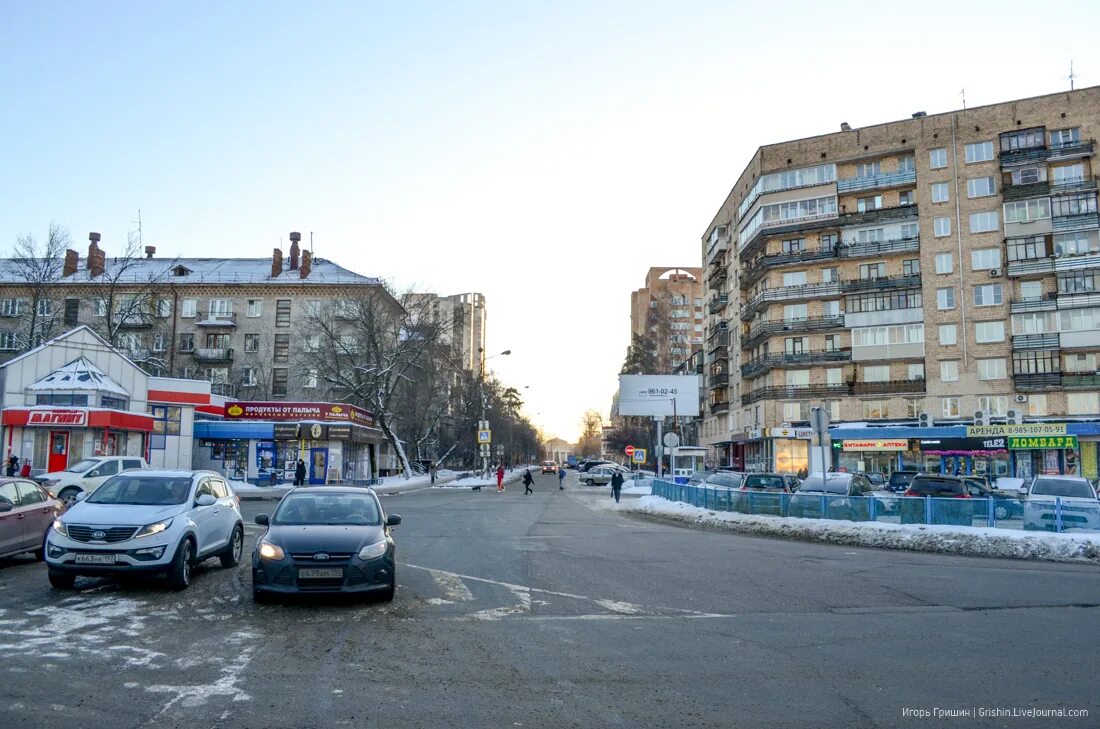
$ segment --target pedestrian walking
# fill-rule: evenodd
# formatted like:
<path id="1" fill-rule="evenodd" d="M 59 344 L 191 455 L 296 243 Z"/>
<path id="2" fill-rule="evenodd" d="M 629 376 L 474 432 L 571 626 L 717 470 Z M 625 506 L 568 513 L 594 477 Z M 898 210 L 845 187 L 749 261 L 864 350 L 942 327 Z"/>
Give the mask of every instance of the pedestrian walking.
<path id="1" fill-rule="evenodd" d="M 523 481 L 525 488 L 524 496 L 525 495 L 534 493 L 530 486 L 533 484 L 533 478 L 530 472 L 530 469 L 526 469 L 523 477 Z"/>
<path id="2" fill-rule="evenodd" d="M 621 491 L 624 481 L 621 471 L 616 470 L 611 477 L 611 484 L 612 494 L 616 502 L 619 503 Z"/>
<path id="3" fill-rule="evenodd" d="M 295 486 L 299 486 L 304 485 L 306 473 L 305 465 L 303 460 L 299 459 L 295 468 L 294 483 Z"/>
<path id="4" fill-rule="evenodd" d="M 429 467 L 429 472 L 431 485 L 434 486 L 436 479 L 436 470 L 437 472 L 436 464 L 433 462 Z"/>
<path id="5" fill-rule="evenodd" d="M 566 472 L 563 465 L 559 467 L 558 471 L 559 485 L 559 489 L 562 490 L 564 489 L 563 482 L 566 476 Z"/>
<path id="6" fill-rule="evenodd" d="M 18 471 L 19 465 L 19 459 L 13 452 L 9 457 L 7 464 L 7 468 L 6 475 L 10 477 L 14 477 Z"/>
<path id="7" fill-rule="evenodd" d="M 499 463 L 496 473 L 498 489 L 498 493 L 503 492 L 504 490 L 504 479 L 505 471 L 503 463 Z"/>

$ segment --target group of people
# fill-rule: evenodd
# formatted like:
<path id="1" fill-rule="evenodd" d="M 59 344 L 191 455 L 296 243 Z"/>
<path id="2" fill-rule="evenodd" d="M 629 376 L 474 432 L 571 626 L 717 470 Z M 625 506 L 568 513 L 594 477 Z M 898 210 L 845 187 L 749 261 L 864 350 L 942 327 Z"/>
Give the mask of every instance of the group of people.
<path id="1" fill-rule="evenodd" d="M 617 470 L 612 475 L 610 483 L 612 495 L 617 504 L 620 500 L 621 492 L 625 480 L 621 472 Z M 522 480 L 525 487 L 524 495 L 535 493 L 531 487 L 534 482 L 530 468 L 526 468 Z M 504 484 L 505 468 L 502 462 L 496 469 L 496 473 L 498 493 L 502 493 L 505 489 Z M 559 489 L 564 491 L 564 480 L 567 474 L 563 465 L 558 468 L 557 474 L 559 481 Z"/>

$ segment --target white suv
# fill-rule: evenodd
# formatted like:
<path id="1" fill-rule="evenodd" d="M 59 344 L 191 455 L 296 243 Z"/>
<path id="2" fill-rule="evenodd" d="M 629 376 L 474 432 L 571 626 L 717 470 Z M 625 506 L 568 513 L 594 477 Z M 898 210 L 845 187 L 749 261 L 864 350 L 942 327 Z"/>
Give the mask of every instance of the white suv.
<path id="1" fill-rule="evenodd" d="M 62 501 L 67 508 L 76 503 L 77 495 L 83 492 L 90 494 L 106 481 L 121 472 L 129 470 L 148 468 L 144 458 L 135 456 L 103 456 L 83 460 L 62 471 L 51 472 L 37 476 L 35 480 L 43 486 L 56 498 Z"/>
<path id="2" fill-rule="evenodd" d="M 1024 501 L 1024 529 L 1064 530 L 1074 529 L 1100 529 L 1100 500 L 1089 481 L 1081 477 L 1061 476 L 1036 476 L 1020 490 Z"/>
<path id="3" fill-rule="evenodd" d="M 243 545 L 243 529 L 239 501 L 223 477 L 212 471 L 163 471 L 143 470 L 123 473 L 109 480 L 88 497 L 79 497 L 78 502 L 54 522 L 46 540 L 45 553 L 51 586 L 70 589 L 78 575 L 101 576 L 114 574 L 165 573 L 172 588 L 179 590 L 189 586 L 192 566 L 210 557 L 218 555 L 224 567 L 233 567 L 240 563 Z"/>

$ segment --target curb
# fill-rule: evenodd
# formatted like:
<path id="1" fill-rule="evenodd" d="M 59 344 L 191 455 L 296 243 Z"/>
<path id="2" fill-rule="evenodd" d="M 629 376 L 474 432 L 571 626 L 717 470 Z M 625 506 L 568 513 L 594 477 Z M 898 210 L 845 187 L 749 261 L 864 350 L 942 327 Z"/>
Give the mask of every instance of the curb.
<path id="1" fill-rule="evenodd" d="M 235 492 L 242 501 L 268 501 L 281 499 L 292 487 L 276 486 L 278 487 L 257 487 L 265 489 L 261 491 Z M 418 483 L 411 484 L 377 485 L 372 487 L 379 495 L 392 495 L 431 487 L 430 483 Z M 456 478 L 453 474 L 445 477 L 437 477 L 436 486 L 448 483 Z"/>

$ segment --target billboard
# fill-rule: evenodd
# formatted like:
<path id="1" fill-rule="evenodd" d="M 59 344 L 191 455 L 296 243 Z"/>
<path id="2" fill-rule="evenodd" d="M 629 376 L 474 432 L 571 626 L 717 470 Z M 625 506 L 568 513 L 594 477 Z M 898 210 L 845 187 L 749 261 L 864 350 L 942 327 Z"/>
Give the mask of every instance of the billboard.
<path id="1" fill-rule="evenodd" d="M 701 380 L 701 375 L 620 375 L 619 380 L 619 394 L 618 413 L 623 416 L 687 416 L 692 417 L 700 415 L 699 403 Z"/>
<path id="2" fill-rule="evenodd" d="M 348 422 L 370 427 L 374 425 L 374 418 L 372 413 L 356 406 L 347 404 L 292 402 L 252 402 L 229 402 L 225 408 L 225 418 L 230 419 L 273 420 L 306 420 Z"/>

